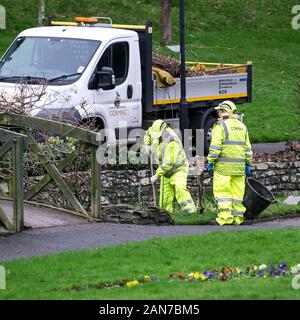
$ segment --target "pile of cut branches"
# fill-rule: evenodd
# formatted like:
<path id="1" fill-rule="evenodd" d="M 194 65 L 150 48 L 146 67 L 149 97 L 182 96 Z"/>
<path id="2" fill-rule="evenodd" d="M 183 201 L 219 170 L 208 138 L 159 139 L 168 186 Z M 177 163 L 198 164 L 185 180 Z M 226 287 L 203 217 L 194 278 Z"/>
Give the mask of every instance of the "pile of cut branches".
<path id="1" fill-rule="evenodd" d="M 276 162 L 282 162 L 299 161 L 300 159 L 300 142 L 294 142 L 290 143 L 287 149 L 287 150 L 274 153 L 271 154 L 267 153 L 257 154 L 259 153 L 254 153 L 253 158 L 253 162 L 255 163 Z"/>
<path id="2" fill-rule="evenodd" d="M 230 66 L 230 67 L 220 64 L 214 67 L 209 68 L 203 64 L 196 64 L 186 69 L 186 76 L 191 77 L 203 76 L 207 75 L 228 74 L 237 73 L 238 66 Z M 168 72 L 175 78 L 180 77 L 180 63 L 177 59 L 168 56 L 164 56 L 154 52 L 152 56 L 152 62 L 153 66 Z"/>

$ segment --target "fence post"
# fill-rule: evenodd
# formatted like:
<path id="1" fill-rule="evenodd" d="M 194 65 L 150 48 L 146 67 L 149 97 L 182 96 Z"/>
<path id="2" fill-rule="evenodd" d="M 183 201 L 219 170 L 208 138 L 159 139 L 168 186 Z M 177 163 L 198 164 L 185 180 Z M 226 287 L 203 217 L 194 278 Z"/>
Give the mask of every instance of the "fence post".
<path id="1" fill-rule="evenodd" d="M 101 170 L 100 165 L 97 161 L 96 155 L 97 149 L 98 147 L 94 145 L 91 145 L 91 212 L 93 217 L 96 218 L 100 218 L 101 208 L 101 179 L 100 181 L 101 174 Z"/>
<path id="2" fill-rule="evenodd" d="M 23 147 L 24 149 L 23 142 L 23 137 L 14 137 L 12 139 L 13 145 L 12 149 L 13 167 L 13 174 L 14 172 L 13 179 L 13 224 L 16 232 L 20 232 L 24 227 L 24 196 L 23 173 Z"/>

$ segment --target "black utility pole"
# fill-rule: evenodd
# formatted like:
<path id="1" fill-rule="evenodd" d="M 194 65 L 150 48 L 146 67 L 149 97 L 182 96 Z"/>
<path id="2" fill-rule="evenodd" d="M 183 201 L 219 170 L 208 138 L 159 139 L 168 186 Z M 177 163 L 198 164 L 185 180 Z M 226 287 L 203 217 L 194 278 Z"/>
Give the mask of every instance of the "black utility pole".
<path id="1" fill-rule="evenodd" d="M 182 136 L 182 140 L 184 143 L 184 129 L 188 129 L 189 125 L 188 110 L 188 105 L 186 99 L 186 79 L 185 56 L 185 11 L 184 0 L 179 0 L 180 4 L 179 20 L 180 26 L 180 49 L 181 71 L 181 96 L 179 110 L 180 129 Z"/>

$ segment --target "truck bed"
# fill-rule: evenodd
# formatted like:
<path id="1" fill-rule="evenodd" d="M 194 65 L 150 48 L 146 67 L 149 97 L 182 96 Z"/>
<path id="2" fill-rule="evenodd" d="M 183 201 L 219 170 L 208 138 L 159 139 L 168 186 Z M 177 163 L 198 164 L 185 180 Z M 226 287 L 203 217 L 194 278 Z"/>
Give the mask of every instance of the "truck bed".
<path id="1" fill-rule="evenodd" d="M 239 74 L 210 75 L 198 77 L 186 77 L 186 94 L 187 102 L 192 102 L 190 103 L 201 101 L 218 100 L 244 98 L 248 97 L 248 89 L 247 85 L 248 75 L 247 73 L 237 73 Z M 153 82 L 153 105 L 156 106 L 160 105 L 177 104 L 180 100 L 180 78 L 175 78 L 176 84 L 173 86 L 165 88 L 157 88 L 155 79 Z"/>
<path id="2" fill-rule="evenodd" d="M 186 97 L 189 104 L 189 108 L 198 108 L 215 106 L 225 99 L 229 99 L 238 104 L 240 104 L 252 101 L 252 62 L 249 61 L 245 64 L 230 64 L 216 63 L 194 62 L 187 62 L 187 69 L 200 71 L 201 76 L 195 75 L 186 77 Z M 152 22 L 147 22 L 144 30 L 136 30 L 138 34 L 139 39 L 142 79 L 142 97 L 143 113 L 150 114 L 164 110 L 174 110 L 178 109 L 181 95 L 180 84 L 180 78 L 175 78 L 176 82 L 175 86 L 164 88 L 157 88 L 155 79 L 153 79 L 152 70 L 153 65 L 152 60 Z"/>

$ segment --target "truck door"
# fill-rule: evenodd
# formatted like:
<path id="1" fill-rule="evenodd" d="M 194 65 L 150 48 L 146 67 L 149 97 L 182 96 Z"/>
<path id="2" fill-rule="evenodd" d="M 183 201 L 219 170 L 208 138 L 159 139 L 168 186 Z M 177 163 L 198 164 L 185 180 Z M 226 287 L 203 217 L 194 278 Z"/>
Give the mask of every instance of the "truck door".
<path id="1" fill-rule="evenodd" d="M 121 42 L 120 40 L 110 44 L 103 53 L 97 64 L 97 71 L 100 71 L 102 67 L 111 67 L 114 71 L 116 85 L 114 89 L 105 90 L 105 89 L 94 90 L 94 99 L 95 109 L 104 112 L 107 124 L 110 129 L 117 129 L 116 134 L 118 139 L 118 129 L 126 127 L 129 128 L 134 125 L 132 119 L 133 111 L 135 107 L 134 90 L 135 77 L 134 70 L 131 65 L 134 63 L 133 58 L 130 52 L 131 45 L 130 44 L 130 39 Z"/>

